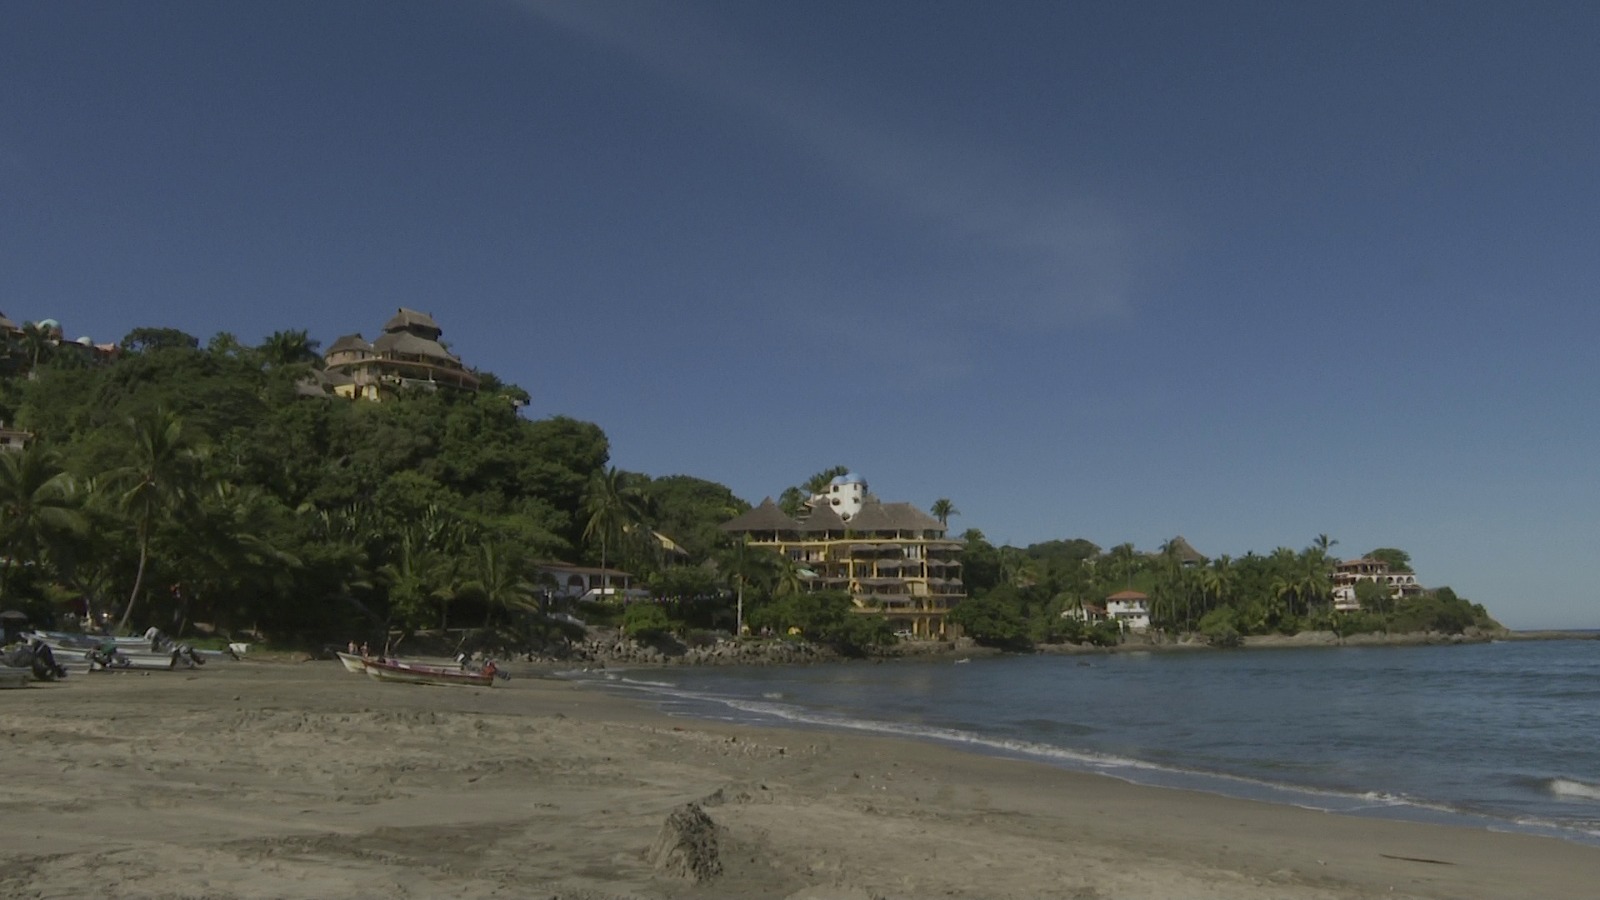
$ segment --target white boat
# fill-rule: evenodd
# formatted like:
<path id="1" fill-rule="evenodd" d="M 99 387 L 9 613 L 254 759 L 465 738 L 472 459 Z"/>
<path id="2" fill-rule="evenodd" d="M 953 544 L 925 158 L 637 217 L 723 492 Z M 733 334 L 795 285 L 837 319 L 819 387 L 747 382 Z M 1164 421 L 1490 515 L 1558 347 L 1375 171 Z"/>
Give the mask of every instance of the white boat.
<path id="1" fill-rule="evenodd" d="M 196 664 L 192 659 L 184 657 L 180 650 L 157 651 L 120 644 L 114 645 L 114 652 L 101 651 L 98 655 L 103 659 L 109 659 L 109 664 L 90 657 L 97 647 L 63 646 L 47 642 L 57 663 L 63 666 L 86 668 L 91 671 L 131 669 L 144 670 L 165 670 L 194 668 Z"/>
<path id="2" fill-rule="evenodd" d="M 0 666 L 0 689 L 11 689 L 25 687 L 32 678 L 32 673 L 30 669 L 5 666 Z"/>
<path id="3" fill-rule="evenodd" d="M 58 664 L 65 666 L 86 667 L 92 671 L 98 668 L 158 670 L 173 669 L 191 669 L 217 659 L 241 659 L 251 646 L 246 643 L 230 643 L 225 651 L 200 650 L 185 644 L 172 641 L 163 635 L 138 637 L 93 635 L 80 633 L 43 631 L 35 630 L 28 635 L 37 638 L 49 647 Z M 97 664 L 89 655 L 97 650 L 113 662 L 108 666 Z"/>
<path id="4" fill-rule="evenodd" d="M 474 672 L 458 668 L 369 659 L 363 661 L 364 671 L 371 677 L 380 681 L 412 684 L 487 687 L 493 687 L 497 672 L 491 662 L 481 671 Z"/>
<path id="5" fill-rule="evenodd" d="M 365 672 L 364 659 L 361 655 L 338 651 L 336 655 L 343 665 L 346 671 L 359 674 Z"/>

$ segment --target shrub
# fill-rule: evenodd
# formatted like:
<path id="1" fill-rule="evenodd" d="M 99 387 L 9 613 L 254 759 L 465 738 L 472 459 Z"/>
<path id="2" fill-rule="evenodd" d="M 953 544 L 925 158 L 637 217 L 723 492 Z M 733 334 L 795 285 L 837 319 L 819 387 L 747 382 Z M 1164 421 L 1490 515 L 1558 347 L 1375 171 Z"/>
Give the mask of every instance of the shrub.
<path id="1" fill-rule="evenodd" d="M 623 630 L 630 637 L 637 639 L 649 639 L 661 636 L 670 630 L 670 622 L 665 611 L 654 603 L 642 602 L 628 605 L 623 613 Z"/>
<path id="2" fill-rule="evenodd" d="M 1220 647 L 1238 647 L 1242 641 L 1240 632 L 1237 626 L 1237 613 L 1231 606 L 1223 605 L 1210 611 L 1200 621 L 1198 629 L 1210 645 Z"/>

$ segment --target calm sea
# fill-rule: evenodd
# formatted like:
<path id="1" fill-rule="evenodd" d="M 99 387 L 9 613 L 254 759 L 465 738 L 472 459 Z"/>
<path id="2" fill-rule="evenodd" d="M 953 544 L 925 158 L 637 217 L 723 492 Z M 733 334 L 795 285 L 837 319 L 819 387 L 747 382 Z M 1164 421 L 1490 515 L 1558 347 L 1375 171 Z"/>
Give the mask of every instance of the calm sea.
<path id="1" fill-rule="evenodd" d="M 1535 833 L 1600 845 L 1600 641 L 1560 640 L 1435 647 L 1309 648 L 1215 652 L 976 658 L 967 663 L 908 661 L 787 667 L 718 667 L 648 670 L 572 676 L 653 699 L 670 714 L 734 721 L 874 732 L 956 745 L 974 752 L 1028 758 L 1141 783 L 1187 788 L 1340 812 Z"/>

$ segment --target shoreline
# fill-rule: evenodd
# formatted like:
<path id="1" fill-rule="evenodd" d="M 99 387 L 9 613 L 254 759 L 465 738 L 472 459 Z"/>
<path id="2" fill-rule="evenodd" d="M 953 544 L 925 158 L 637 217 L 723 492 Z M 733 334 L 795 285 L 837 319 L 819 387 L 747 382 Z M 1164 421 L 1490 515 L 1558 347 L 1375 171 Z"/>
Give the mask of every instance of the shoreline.
<path id="1" fill-rule="evenodd" d="M 1216 647 L 1196 637 L 1137 636 L 1114 646 L 1098 646 L 1087 644 L 1036 644 L 1025 650 L 979 645 L 969 639 L 912 641 L 896 644 L 857 656 L 846 656 L 806 642 L 774 638 L 725 641 L 708 648 L 675 648 L 664 650 L 654 645 L 607 635 L 604 629 L 575 647 L 576 652 L 565 658 L 543 657 L 511 663 L 533 671 L 550 671 L 562 668 L 656 668 L 686 666 L 753 665 L 805 665 L 842 662 L 882 663 L 909 660 L 1016 655 L 1098 655 L 1127 653 L 1220 652 L 1245 650 L 1351 647 L 1402 647 L 1480 644 L 1501 641 L 1600 640 L 1600 631 L 1471 631 L 1461 634 L 1429 632 L 1353 635 L 1341 638 L 1332 632 L 1315 631 L 1286 635 L 1260 635 L 1244 637 L 1236 647 Z"/>
<path id="2" fill-rule="evenodd" d="M 1482 900 L 1527 896 L 1530 884 L 1546 899 L 1590 897 L 1600 879 L 1600 849 L 1558 839 L 1334 814 L 1119 780 L 905 739 L 667 717 L 644 703 L 554 678 L 521 678 L 490 690 L 385 685 L 339 671 L 334 663 L 273 664 L 244 662 L 193 673 L 118 673 L 7 692 L 0 719 L 9 734 L 10 805 L 34 833 L 1 849 L 0 894 L 248 898 L 307 896 L 661 898 L 1077 897 L 1352 900 L 1377 896 Z M 693 801 L 714 821 L 722 874 L 698 884 L 651 865 L 649 851 L 669 813 Z"/>

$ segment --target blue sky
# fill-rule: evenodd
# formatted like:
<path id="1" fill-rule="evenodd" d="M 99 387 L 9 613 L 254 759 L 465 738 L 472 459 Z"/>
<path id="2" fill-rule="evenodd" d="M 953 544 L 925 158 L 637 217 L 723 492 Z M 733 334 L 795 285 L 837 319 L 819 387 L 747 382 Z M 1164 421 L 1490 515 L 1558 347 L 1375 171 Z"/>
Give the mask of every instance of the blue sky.
<path id="1" fill-rule="evenodd" d="M 1345 557 L 1384 545 L 1409 550 L 1425 585 L 1450 584 L 1515 627 L 1600 627 L 1592 562 L 1600 548 L 1600 387 L 1593 346 L 1600 323 L 1600 6 L 1584 3 L 716 2 L 208 2 L 0 2 L 0 309 L 18 321 L 56 317 L 70 334 L 111 341 L 144 324 L 257 341 L 276 329 L 305 328 L 322 341 L 376 329 L 400 305 L 433 312 L 463 360 L 528 389 L 534 418 L 565 413 L 603 426 L 624 469 L 716 479 L 753 503 L 834 463 L 852 466 L 887 500 L 956 502 L 954 526 L 1018 545 L 1066 536 L 1151 549 L 1177 533 L 1211 556 L 1303 546 L 1327 532 Z"/>

